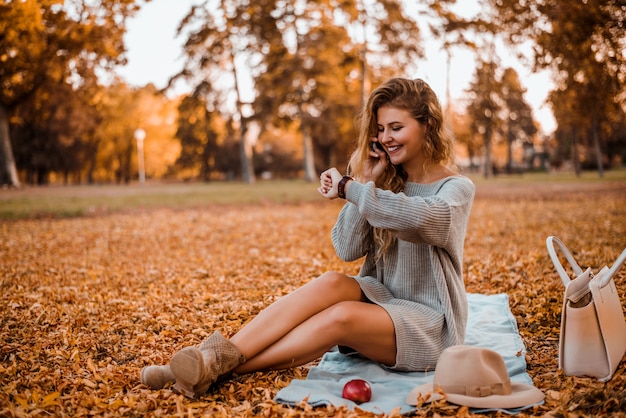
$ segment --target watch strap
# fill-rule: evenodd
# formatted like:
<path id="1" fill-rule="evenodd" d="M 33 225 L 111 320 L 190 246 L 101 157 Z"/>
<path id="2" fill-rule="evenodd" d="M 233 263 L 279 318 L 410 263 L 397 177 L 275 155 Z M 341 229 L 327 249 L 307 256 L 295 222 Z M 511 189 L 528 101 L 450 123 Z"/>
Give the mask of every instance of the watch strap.
<path id="1" fill-rule="evenodd" d="M 346 198 L 345 191 L 345 187 L 347 182 L 353 180 L 354 180 L 351 176 L 345 175 L 344 175 L 340 181 L 338 185 L 338 197 L 344 199 Z"/>

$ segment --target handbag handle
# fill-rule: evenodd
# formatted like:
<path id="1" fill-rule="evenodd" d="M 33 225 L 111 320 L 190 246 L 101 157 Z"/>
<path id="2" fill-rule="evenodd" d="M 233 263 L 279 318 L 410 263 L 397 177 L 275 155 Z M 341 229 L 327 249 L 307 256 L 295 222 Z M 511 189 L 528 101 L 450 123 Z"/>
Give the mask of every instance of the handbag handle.
<path id="1" fill-rule="evenodd" d="M 583 272 L 581 268 L 577 263 L 569 250 L 558 237 L 553 236 L 549 236 L 546 241 L 546 245 L 550 256 L 560 277 L 564 285 L 567 286 L 571 280 L 561 263 L 557 255 L 555 245 L 560 249 L 573 269 L 576 276 L 580 276 Z"/>
<path id="2" fill-rule="evenodd" d="M 584 272 L 577 263 L 569 250 L 558 237 L 553 236 L 549 236 L 546 241 L 546 245 L 550 256 L 560 277 L 566 287 L 571 280 L 562 265 L 556 253 L 555 244 L 561 250 L 573 269 L 576 276 L 580 276 Z M 606 286 L 611 279 L 619 270 L 626 261 L 626 247 L 613 265 L 602 279 L 600 283 L 600 287 Z"/>
<path id="3" fill-rule="evenodd" d="M 622 252 L 621 254 L 602 280 L 601 279 L 600 286 L 602 287 L 606 286 L 611 279 L 617 272 L 619 270 L 626 260 L 626 247 Z"/>

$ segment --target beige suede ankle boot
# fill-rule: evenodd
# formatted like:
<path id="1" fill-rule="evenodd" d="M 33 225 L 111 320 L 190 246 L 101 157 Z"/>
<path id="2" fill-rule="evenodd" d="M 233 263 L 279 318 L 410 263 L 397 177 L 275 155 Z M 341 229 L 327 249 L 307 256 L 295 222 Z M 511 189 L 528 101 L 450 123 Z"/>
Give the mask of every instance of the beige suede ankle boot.
<path id="1" fill-rule="evenodd" d="M 173 389 L 189 398 L 197 398 L 205 393 L 208 389 L 220 376 L 228 373 L 246 360 L 236 347 L 219 333 L 215 332 L 202 342 L 199 347 L 187 347 L 177 352 L 171 359 L 170 366 L 176 380 Z"/>
<path id="2" fill-rule="evenodd" d="M 141 383 L 151 388 L 151 389 L 158 390 L 164 388 L 168 383 L 172 383 L 176 381 L 174 374 L 173 374 L 169 365 L 159 366 L 153 365 L 142 368 L 140 375 L 140 379 Z"/>

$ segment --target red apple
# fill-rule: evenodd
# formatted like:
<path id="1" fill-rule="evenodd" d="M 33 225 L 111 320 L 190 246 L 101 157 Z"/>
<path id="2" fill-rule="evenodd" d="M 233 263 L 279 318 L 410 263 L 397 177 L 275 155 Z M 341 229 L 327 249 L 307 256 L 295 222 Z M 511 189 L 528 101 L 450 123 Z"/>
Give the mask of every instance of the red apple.
<path id="1" fill-rule="evenodd" d="M 372 394 L 371 388 L 370 384 L 366 381 L 361 379 L 355 379 L 346 383 L 343 388 L 342 395 L 343 398 L 347 399 L 359 404 L 370 401 Z"/>

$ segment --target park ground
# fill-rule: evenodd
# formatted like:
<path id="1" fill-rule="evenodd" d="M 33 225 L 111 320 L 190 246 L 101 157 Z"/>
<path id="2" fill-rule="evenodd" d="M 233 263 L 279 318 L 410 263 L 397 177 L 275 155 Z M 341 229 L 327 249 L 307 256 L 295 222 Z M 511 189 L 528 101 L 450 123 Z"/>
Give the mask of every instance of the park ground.
<path id="1" fill-rule="evenodd" d="M 165 363 L 176 350 L 200 341 L 216 329 L 230 336 L 262 308 L 328 269 L 356 274 L 359 264 L 338 261 L 330 241 L 330 231 L 343 202 L 329 202 L 315 196 L 314 185 L 298 182 L 264 182 L 253 186 L 237 184 L 181 185 L 163 184 L 30 188 L 0 191 L 0 413 L 4 416 L 292 416 L 363 416 L 364 412 L 351 412 L 341 408 L 312 408 L 306 404 L 290 407 L 272 402 L 276 393 L 293 379 L 305 378 L 309 365 L 279 372 L 254 373 L 229 380 L 197 401 L 190 401 L 168 389 L 153 392 L 139 383 L 139 371 L 144 365 Z M 626 362 L 622 362 L 612 380 L 604 384 L 589 378 L 568 377 L 558 370 L 557 354 L 563 287 L 546 251 L 545 238 L 556 234 L 571 248 L 580 264 L 597 270 L 614 261 L 626 245 L 626 175 L 620 171 L 599 179 L 592 173 L 581 179 L 544 175 L 484 180 L 476 178 L 477 192 L 465 245 L 465 279 L 468 292 L 488 294 L 506 293 L 526 348 L 527 370 L 537 387 L 547 395 L 544 404 L 519 415 L 567 417 L 607 415 L 626 416 Z M 415 415 L 424 416 L 470 415 L 466 408 L 437 402 Z M 626 266 L 614 277 L 624 305 L 626 298 Z"/>

